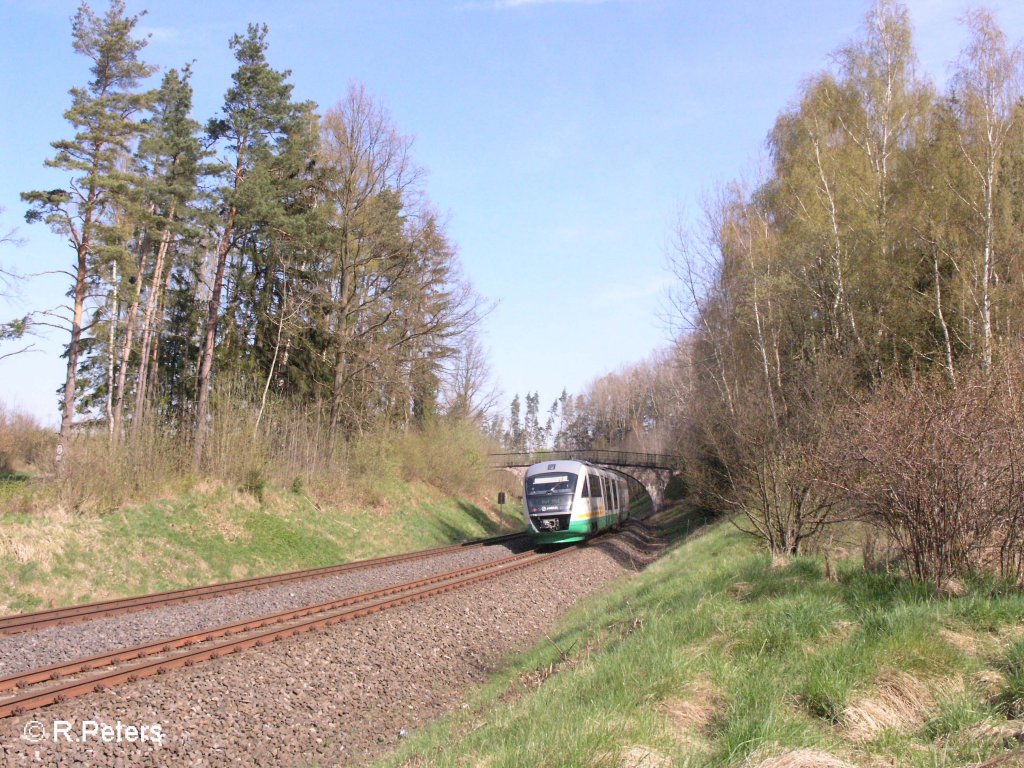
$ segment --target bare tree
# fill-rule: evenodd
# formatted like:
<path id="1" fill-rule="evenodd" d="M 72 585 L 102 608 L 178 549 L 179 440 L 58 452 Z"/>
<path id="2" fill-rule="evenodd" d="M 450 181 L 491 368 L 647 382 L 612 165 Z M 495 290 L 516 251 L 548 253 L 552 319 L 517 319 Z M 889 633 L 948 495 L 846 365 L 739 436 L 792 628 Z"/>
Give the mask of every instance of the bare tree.
<path id="1" fill-rule="evenodd" d="M 446 414 L 451 417 L 481 422 L 486 414 L 492 410 L 497 403 L 499 395 L 493 382 L 487 354 L 476 333 L 471 332 L 466 335 L 454 360 L 444 373 L 441 393 L 443 406 Z"/>
<path id="2" fill-rule="evenodd" d="M 329 170 L 327 193 L 332 209 L 329 223 L 334 236 L 327 259 L 330 278 L 330 332 L 334 339 L 334 372 L 331 396 L 331 425 L 336 428 L 341 421 L 346 388 L 356 366 L 352 346 L 354 340 L 374 330 L 374 324 L 367 321 L 370 307 L 382 305 L 393 283 L 379 279 L 386 271 L 384 261 L 398 262 L 393 235 L 395 206 L 415 196 L 421 172 L 412 164 L 409 154 L 412 140 L 399 134 L 382 104 L 369 96 L 362 85 L 353 85 L 340 103 L 326 113 L 321 122 L 321 140 L 322 162 Z"/>

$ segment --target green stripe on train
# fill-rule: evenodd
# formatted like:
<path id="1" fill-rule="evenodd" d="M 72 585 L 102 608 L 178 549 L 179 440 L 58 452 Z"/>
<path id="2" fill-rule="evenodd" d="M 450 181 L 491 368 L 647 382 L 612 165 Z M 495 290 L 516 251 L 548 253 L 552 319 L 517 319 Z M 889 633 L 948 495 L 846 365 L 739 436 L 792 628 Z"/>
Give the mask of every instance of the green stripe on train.
<path id="1" fill-rule="evenodd" d="M 539 532 L 534 534 L 534 538 L 537 542 L 548 544 L 573 542 L 582 540 L 592 534 L 591 525 L 591 518 L 571 521 L 568 529 L 554 532 Z M 618 522 L 620 515 L 613 513 L 598 516 L 598 530 L 603 530 Z"/>

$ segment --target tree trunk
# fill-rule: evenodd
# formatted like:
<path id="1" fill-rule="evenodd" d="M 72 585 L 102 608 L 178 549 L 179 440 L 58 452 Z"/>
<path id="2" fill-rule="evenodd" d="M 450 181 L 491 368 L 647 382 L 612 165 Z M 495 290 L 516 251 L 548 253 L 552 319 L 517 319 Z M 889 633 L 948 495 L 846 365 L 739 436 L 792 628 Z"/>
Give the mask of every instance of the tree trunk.
<path id="1" fill-rule="evenodd" d="M 67 369 L 62 407 L 62 416 L 58 443 L 55 458 L 55 467 L 58 475 L 63 474 L 64 468 L 64 460 L 70 441 L 73 427 L 76 399 L 77 370 L 80 351 L 80 344 L 82 332 L 82 321 L 87 288 L 87 259 L 90 246 L 90 231 L 84 228 L 83 236 L 76 248 L 77 262 L 74 291 L 73 318 L 67 358 Z M 87 219 L 87 226 L 92 222 Z"/>
<path id="2" fill-rule="evenodd" d="M 936 311 L 943 334 L 946 369 L 953 387 L 956 388 L 956 379 L 953 361 L 950 333 L 945 319 L 942 302 L 942 296 L 938 258 L 938 254 L 933 252 L 933 275 L 935 282 L 935 289 Z"/>
<path id="3" fill-rule="evenodd" d="M 351 335 L 348 310 L 350 305 L 352 286 L 352 277 L 350 269 L 346 268 L 342 277 L 337 311 L 338 325 L 336 336 L 336 358 L 331 402 L 330 423 L 333 435 L 340 422 L 343 399 L 343 389 L 347 380 L 348 344 Z"/>
<path id="4" fill-rule="evenodd" d="M 983 258 L 982 283 L 982 303 L 981 312 L 983 343 L 982 365 L 986 371 L 991 367 L 992 357 L 991 293 L 990 289 L 992 266 L 993 227 L 994 163 L 990 162 L 986 170 L 984 195 L 985 201 L 985 236 Z"/>
<path id="5" fill-rule="evenodd" d="M 165 261 L 172 235 L 168 229 L 162 233 L 154 267 L 150 290 L 147 300 L 143 320 L 139 368 L 137 380 L 135 409 L 133 415 L 133 425 L 140 424 L 143 418 L 147 393 L 147 377 L 150 373 L 149 359 L 154 330 L 154 316 L 162 298 L 166 285 L 163 274 Z M 173 205 L 168 218 L 173 220 L 174 214 Z M 142 272 L 140 269 L 140 286 Z"/>
<path id="6" fill-rule="evenodd" d="M 115 260 L 112 264 L 111 293 L 111 310 L 108 328 L 108 343 L 107 348 L 108 360 L 106 406 L 106 412 L 109 440 L 112 444 L 114 439 L 113 406 L 115 357 L 114 351 L 116 339 L 116 329 L 119 313 L 119 306 L 117 292 L 117 264 Z"/>
<path id="7" fill-rule="evenodd" d="M 229 210 L 225 224 L 224 233 L 218 246 L 216 272 L 204 327 L 203 344 L 197 382 L 197 399 L 196 418 L 193 449 L 193 469 L 199 469 L 202 458 L 208 431 L 210 377 L 212 369 L 219 313 L 220 300 L 223 287 L 228 256 L 230 251 L 234 224 L 237 214 L 237 208 L 232 205 Z"/>
<path id="8" fill-rule="evenodd" d="M 141 253 L 139 257 L 135 293 L 126 322 L 125 335 L 121 349 L 117 381 L 112 413 L 112 436 L 115 441 L 120 441 L 122 434 L 122 424 L 124 393 L 128 364 L 131 351 L 141 294 L 148 241 L 148 237 L 143 237 Z"/>
<path id="9" fill-rule="evenodd" d="M 283 326 L 286 318 L 287 286 L 287 280 L 286 278 L 283 288 L 281 307 L 276 336 L 273 356 L 263 390 L 260 405 L 255 423 L 253 433 L 255 439 L 258 435 L 258 431 L 265 409 L 269 389 L 274 375 L 275 369 L 280 352 L 283 333 Z"/>

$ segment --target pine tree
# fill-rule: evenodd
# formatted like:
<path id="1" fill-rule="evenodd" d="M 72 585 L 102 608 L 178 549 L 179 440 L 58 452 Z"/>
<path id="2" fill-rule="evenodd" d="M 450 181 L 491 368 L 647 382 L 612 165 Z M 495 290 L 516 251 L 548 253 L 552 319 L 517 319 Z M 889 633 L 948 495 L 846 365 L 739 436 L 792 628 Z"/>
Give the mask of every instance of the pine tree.
<path id="1" fill-rule="evenodd" d="M 198 137 L 199 125 L 191 116 L 192 103 L 191 70 L 187 65 L 180 73 L 173 69 L 166 73 L 156 94 L 146 137 L 139 143 L 138 160 L 148 179 L 145 197 L 150 216 L 145 232 L 139 234 L 141 248 L 136 277 L 135 294 L 126 329 L 114 409 L 115 421 L 121 419 L 136 311 L 141 308 L 140 344 L 135 377 L 135 401 L 132 423 L 136 426 L 142 422 L 148 399 L 156 389 L 157 371 L 156 341 L 159 337 L 165 292 L 179 247 L 184 240 L 194 239 L 197 212 L 192 205 L 198 193 L 197 181 L 205 171 L 203 161 L 206 156 Z M 116 422 L 114 433 L 120 433 Z"/>
<path id="2" fill-rule="evenodd" d="M 508 450 L 512 452 L 522 452 L 527 450 L 526 443 L 526 431 L 523 426 L 522 422 L 520 397 L 517 393 L 511 401 L 510 406 L 508 429 L 505 435 L 505 445 Z"/>
<path id="3" fill-rule="evenodd" d="M 245 35 L 235 35 L 229 43 L 240 66 L 232 76 L 233 85 L 226 94 L 222 116 L 211 120 L 207 129 L 209 137 L 225 149 L 227 157 L 221 164 L 220 173 L 223 182 L 216 205 L 222 213 L 213 266 L 213 281 L 204 324 L 197 382 L 193 464 L 198 466 L 202 458 L 208 430 L 210 386 L 229 259 L 240 240 L 259 224 L 274 223 L 283 214 L 286 198 L 281 186 L 288 178 L 280 173 L 280 164 L 275 162 L 287 148 L 289 135 L 308 130 L 311 105 L 291 101 L 292 85 L 286 81 L 291 72 L 272 70 L 266 59 L 268 28 L 264 25 L 249 25 Z M 227 297 L 230 306 L 233 297 Z"/>
<path id="4" fill-rule="evenodd" d="M 74 138 L 51 143 L 57 153 L 45 165 L 72 173 L 69 188 L 24 193 L 21 198 L 32 205 L 25 218 L 30 222 L 42 221 L 69 240 L 75 252 L 74 280 L 70 293 L 73 302 L 67 358 L 67 372 L 62 395 L 60 438 L 57 450 L 58 470 L 69 443 L 75 416 L 80 355 L 82 351 L 83 322 L 89 281 L 97 277 L 102 262 L 112 256 L 103 249 L 110 244 L 110 211 L 130 190 L 131 182 L 123 165 L 142 129 L 135 116 L 148 105 L 150 94 L 137 91 L 140 82 L 154 70 L 138 57 L 147 42 L 133 35 L 141 15 L 127 16 L 123 0 L 113 0 L 106 14 L 100 18 L 83 1 L 72 21 L 73 50 L 90 59 L 93 78 L 85 87 L 71 88 L 72 105 L 63 115 L 75 129 Z"/>

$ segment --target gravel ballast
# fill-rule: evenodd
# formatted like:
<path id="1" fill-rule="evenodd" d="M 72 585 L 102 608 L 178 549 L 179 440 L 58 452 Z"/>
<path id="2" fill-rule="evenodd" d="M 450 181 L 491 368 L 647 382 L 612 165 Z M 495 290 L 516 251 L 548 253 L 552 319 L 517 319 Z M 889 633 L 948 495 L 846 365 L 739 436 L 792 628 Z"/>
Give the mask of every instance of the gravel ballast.
<path id="1" fill-rule="evenodd" d="M 542 640 L 569 606 L 613 580 L 650 562 L 663 549 L 655 531 L 639 523 L 624 532 L 607 536 L 552 561 L 470 587 L 343 624 L 41 709 L 0 722 L 0 742 L 8 765 L 197 765 L 322 766 L 363 764 L 392 748 L 403 735 L 459 705 L 468 688 L 480 682 L 510 653 Z M 127 728 L 159 725 L 161 739 L 142 740 Z M 55 720 L 67 722 L 72 741 L 51 738 Z M 80 742 L 83 726 L 91 730 L 88 740 Z M 103 742 L 101 725 L 108 726 L 109 741 Z M 38 743 L 22 738 L 46 733 Z"/>
<path id="2" fill-rule="evenodd" d="M 429 557 L 289 582 L 196 601 L 0 637 L 0 677 L 71 660 L 229 624 L 238 621 L 316 604 L 506 557 L 525 548 L 526 544 L 515 541 L 480 547 L 473 547 Z"/>

